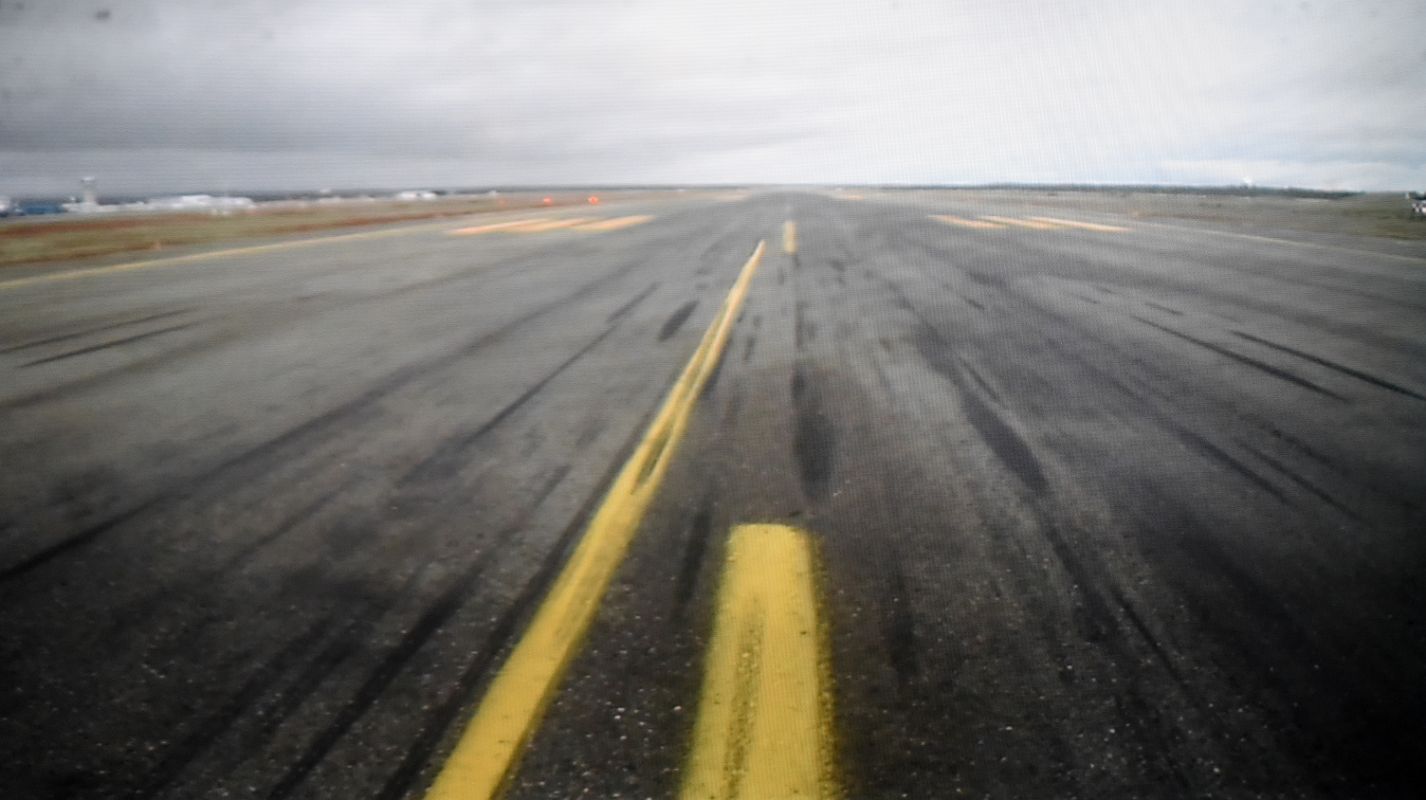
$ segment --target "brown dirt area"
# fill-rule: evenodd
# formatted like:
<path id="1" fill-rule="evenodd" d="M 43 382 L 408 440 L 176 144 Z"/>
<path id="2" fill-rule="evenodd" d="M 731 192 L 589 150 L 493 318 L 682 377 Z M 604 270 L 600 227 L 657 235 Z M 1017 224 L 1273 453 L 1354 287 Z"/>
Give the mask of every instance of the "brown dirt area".
<path id="1" fill-rule="evenodd" d="M 98 216 L 25 219 L 0 222 L 0 266 L 71 260 L 140 251 L 160 251 L 172 248 L 340 229 L 456 217 L 482 213 L 546 207 L 542 195 L 496 197 L 471 197 L 418 201 L 357 201 L 307 204 L 300 206 L 264 206 L 222 214 L 141 212 L 124 213 L 120 216 Z M 551 194 L 552 207 L 586 205 L 586 194 Z"/>

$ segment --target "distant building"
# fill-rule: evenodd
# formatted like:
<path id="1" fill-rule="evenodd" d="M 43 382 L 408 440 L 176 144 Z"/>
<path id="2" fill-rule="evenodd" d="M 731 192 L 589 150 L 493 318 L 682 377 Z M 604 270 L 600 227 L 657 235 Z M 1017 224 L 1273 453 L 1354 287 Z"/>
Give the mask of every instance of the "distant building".
<path id="1" fill-rule="evenodd" d="M 140 204 L 130 204 L 136 207 L 143 207 L 150 210 L 203 210 L 233 208 L 250 208 L 256 204 L 251 198 L 229 196 L 217 197 L 205 194 L 195 194 L 152 198 Z"/>
<path id="2" fill-rule="evenodd" d="M 61 208 L 67 213 L 94 213 L 112 211 L 116 209 L 111 206 L 104 206 L 99 203 L 97 195 L 97 178 L 90 176 L 80 178 L 81 195 L 78 200 L 71 198 L 70 202 L 61 204 Z"/>
<path id="3" fill-rule="evenodd" d="M 215 215 L 225 215 L 240 211 L 249 211 L 258 205 L 251 198 L 230 196 L 217 197 L 205 194 L 194 194 L 151 198 L 142 201 L 122 203 L 104 204 L 85 202 L 74 202 L 62 204 L 62 209 L 67 212 L 85 214 L 116 212 L 168 212 L 205 213 Z"/>

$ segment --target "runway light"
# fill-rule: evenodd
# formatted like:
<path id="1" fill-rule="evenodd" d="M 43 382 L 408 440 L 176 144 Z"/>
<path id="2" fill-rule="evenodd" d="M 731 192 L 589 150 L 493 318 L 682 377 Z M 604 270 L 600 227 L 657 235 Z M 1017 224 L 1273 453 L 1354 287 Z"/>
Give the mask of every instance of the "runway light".
<path id="1" fill-rule="evenodd" d="M 549 206 L 553 204 L 552 198 L 548 196 L 545 196 L 542 201 L 543 205 Z"/>
<path id="2" fill-rule="evenodd" d="M 588 203 L 592 205 L 596 205 L 600 202 L 598 196 L 590 196 L 588 199 Z"/>

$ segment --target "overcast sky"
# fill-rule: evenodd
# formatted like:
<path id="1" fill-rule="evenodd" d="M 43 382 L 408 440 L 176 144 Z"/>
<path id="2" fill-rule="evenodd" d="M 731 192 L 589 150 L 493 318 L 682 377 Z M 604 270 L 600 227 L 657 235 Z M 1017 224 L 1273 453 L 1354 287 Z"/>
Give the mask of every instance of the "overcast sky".
<path id="1" fill-rule="evenodd" d="M 0 0 L 0 194 L 73 193 L 79 175 L 97 175 L 102 193 L 561 183 L 914 182 L 1072 181 L 1290 185 L 1358 189 L 1426 188 L 1426 1 L 1272 2 L 1265 0 L 1086 0 L 1062 3 L 1013 0 L 724 1 L 642 0 L 386 0 Z"/>

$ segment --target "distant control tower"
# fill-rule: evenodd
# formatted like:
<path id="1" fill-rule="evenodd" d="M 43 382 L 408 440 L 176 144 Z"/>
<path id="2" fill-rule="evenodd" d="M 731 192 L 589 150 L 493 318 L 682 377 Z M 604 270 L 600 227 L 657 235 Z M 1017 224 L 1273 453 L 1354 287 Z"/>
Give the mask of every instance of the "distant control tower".
<path id="1" fill-rule="evenodd" d="M 97 178 L 90 176 L 85 176 L 80 179 L 82 193 L 81 198 L 82 203 L 90 206 L 98 204 L 97 195 Z"/>

